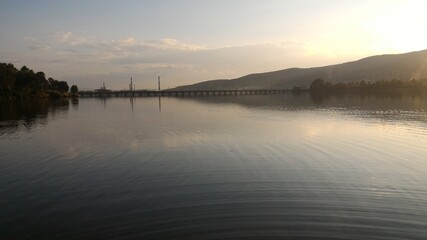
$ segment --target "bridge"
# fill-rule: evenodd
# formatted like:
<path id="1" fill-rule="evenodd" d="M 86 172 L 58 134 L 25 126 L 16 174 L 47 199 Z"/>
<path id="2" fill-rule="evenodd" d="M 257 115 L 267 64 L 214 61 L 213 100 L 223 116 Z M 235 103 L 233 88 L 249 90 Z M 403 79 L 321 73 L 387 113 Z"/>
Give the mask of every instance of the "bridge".
<path id="1" fill-rule="evenodd" d="M 177 96 L 175 97 L 184 96 L 216 96 L 239 95 L 259 95 L 282 94 L 296 91 L 295 89 L 291 90 L 285 89 L 259 89 L 257 90 L 163 90 L 159 91 L 149 90 L 132 90 L 110 91 L 80 91 L 79 93 L 80 97 L 158 97 Z"/>

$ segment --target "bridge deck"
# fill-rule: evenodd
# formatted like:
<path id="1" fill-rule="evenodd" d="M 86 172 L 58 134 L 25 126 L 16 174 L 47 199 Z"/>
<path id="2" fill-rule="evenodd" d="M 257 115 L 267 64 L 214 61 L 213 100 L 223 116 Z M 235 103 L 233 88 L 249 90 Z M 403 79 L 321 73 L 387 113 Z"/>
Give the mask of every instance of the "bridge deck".
<path id="1" fill-rule="evenodd" d="M 79 92 L 80 97 L 152 97 L 163 96 L 161 97 L 170 96 L 213 96 L 236 95 L 256 95 L 279 94 L 288 93 L 292 90 L 280 89 L 260 89 L 256 90 L 191 90 L 193 91 L 188 90 L 176 91 L 172 90 L 154 91 L 141 90 L 131 91 L 107 91 L 103 92 L 99 91 L 83 91 Z"/>

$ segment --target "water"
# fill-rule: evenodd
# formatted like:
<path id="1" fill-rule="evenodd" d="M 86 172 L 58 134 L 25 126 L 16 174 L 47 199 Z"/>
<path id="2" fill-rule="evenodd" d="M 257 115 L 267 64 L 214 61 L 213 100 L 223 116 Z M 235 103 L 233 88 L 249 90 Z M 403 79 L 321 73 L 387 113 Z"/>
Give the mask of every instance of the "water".
<path id="1" fill-rule="evenodd" d="M 326 97 L 303 95 L 276 95 L 271 96 L 242 96 L 179 98 L 118 98 L 52 102 L 47 101 L 2 105 L 0 120 L 0 239 L 427 239 L 427 96 L 369 96 L 349 95 Z"/>

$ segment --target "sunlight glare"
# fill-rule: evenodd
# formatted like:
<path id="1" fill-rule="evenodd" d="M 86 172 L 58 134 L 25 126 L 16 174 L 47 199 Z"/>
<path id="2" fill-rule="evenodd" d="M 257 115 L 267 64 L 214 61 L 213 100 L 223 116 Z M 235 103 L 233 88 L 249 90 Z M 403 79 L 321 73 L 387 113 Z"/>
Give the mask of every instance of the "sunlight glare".
<path id="1" fill-rule="evenodd" d="M 415 4 L 407 4 L 409 3 L 399 1 L 385 6 L 379 7 L 377 14 L 366 22 L 366 27 L 369 33 L 375 36 L 376 40 L 375 47 L 378 52 L 395 52 L 395 53 L 419 50 L 425 49 L 427 46 L 427 32 L 425 31 L 427 23 L 427 15 L 424 13 L 427 8 L 427 1 L 420 1 Z"/>

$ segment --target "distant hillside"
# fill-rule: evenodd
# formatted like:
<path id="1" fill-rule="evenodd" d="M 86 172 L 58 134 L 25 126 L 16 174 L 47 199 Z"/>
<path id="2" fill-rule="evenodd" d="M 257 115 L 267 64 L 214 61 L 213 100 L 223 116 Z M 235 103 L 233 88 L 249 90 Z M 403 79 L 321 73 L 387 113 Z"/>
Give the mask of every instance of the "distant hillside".
<path id="1" fill-rule="evenodd" d="M 316 78 L 321 78 L 327 81 L 336 83 L 340 82 L 373 81 L 396 79 L 406 80 L 415 79 L 427 78 L 427 50 L 413 52 L 402 54 L 394 54 L 374 56 L 361 59 L 356 61 L 340 64 L 321 67 L 309 68 L 293 68 L 271 72 L 252 74 L 235 79 L 227 80 L 226 79 L 205 81 L 191 85 L 177 87 L 178 90 L 216 90 L 239 89 L 280 89 L 307 86 Z"/>

